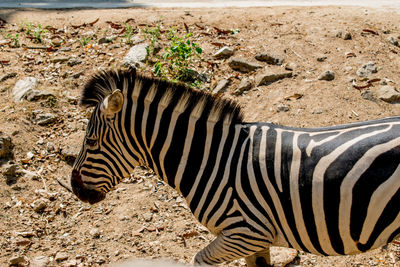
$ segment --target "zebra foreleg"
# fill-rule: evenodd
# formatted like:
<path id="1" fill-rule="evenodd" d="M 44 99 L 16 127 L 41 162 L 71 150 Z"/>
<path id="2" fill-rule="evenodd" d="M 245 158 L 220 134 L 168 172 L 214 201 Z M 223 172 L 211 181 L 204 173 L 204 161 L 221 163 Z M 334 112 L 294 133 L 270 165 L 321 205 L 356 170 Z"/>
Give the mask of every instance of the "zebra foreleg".
<path id="1" fill-rule="evenodd" d="M 225 262 L 229 262 L 240 258 L 245 257 L 246 261 L 248 267 L 264 267 L 271 266 L 270 264 L 269 247 L 263 250 L 255 253 L 254 251 L 244 251 L 241 249 L 235 249 L 236 245 L 233 239 L 229 237 L 229 233 L 227 231 L 223 231 L 222 233 L 218 235 L 216 239 L 196 254 L 193 260 L 193 265 L 212 265 L 219 264 Z"/>
<path id="2" fill-rule="evenodd" d="M 270 255 L 270 249 L 269 247 L 264 250 L 257 252 L 250 256 L 246 257 L 245 258 L 247 266 L 248 267 L 267 267 L 274 266 L 271 264 Z"/>

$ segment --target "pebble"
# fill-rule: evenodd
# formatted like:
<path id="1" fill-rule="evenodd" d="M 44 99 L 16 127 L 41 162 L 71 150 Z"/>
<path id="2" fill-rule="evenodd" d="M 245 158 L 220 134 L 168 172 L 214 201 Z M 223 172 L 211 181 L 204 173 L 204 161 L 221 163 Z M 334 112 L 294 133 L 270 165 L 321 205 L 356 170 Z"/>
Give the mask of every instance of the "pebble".
<path id="1" fill-rule="evenodd" d="M 82 60 L 81 60 L 77 58 L 72 58 L 70 59 L 69 59 L 67 64 L 69 64 L 67 65 L 71 67 L 77 65 L 78 65 L 82 63 Z"/>
<path id="2" fill-rule="evenodd" d="M 341 38 L 345 40 L 351 40 L 352 38 L 352 36 L 350 32 L 346 31 L 345 32 L 339 31 L 336 35 L 336 37 Z"/>
<path id="3" fill-rule="evenodd" d="M 212 94 L 215 95 L 219 95 L 226 91 L 226 90 L 229 85 L 230 81 L 227 79 L 223 79 L 219 81 L 212 91 Z"/>
<path id="4" fill-rule="evenodd" d="M 335 76 L 335 73 L 333 71 L 329 70 L 328 70 L 326 71 L 325 71 L 319 75 L 318 80 L 323 80 L 330 81 L 334 80 Z"/>
<path id="5" fill-rule="evenodd" d="M 290 62 L 285 65 L 285 70 L 293 71 L 294 70 L 298 67 L 297 64 L 294 63 L 294 62 Z"/>
<path id="6" fill-rule="evenodd" d="M 11 258 L 10 258 L 9 262 L 11 266 L 29 266 L 29 259 L 25 256 L 15 256 Z"/>
<path id="7" fill-rule="evenodd" d="M 226 46 L 222 48 L 216 52 L 213 56 L 215 59 L 225 59 L 230 57 L 234 54 L 234 50 Z"/>
<path id="8" fill-rule="evenodd" d="M 277 106 L 277 111 L 280 112 L 285 112 L 289 111 L 289 107 L 286 105 L 282 103 Z"/>
<path id="9" fill-rule="evenodd" d="M 50 153 L 55 151 L 55 147 L 53 142 L 49 142 L 46 144 L 46 148 L 47 152 L 48 152 Z"/>
<path id="10" fill-rule="evenodd" d="M 250 90 L 252 86 L 252 82 L 247 78 L 243 78 L 239 84 L 237 88 L 234 92 L 235 95 L 240 95 L 244 92 Z"/>
<path id="11" fill-rule="evenodd" d="M 376 101 L 376 99 L 372 92 L 368 89 L 367 89 L 361 92 L 361 94 L 362 98 L 366 100 L 375 101 Z"/>
<path id="12" fill-rule="evenodd" d="M 92 237 L 96 239 L 100 237 L 100 232 L 98 228 L 92 228 L 89 232 L 89 233 Z"/>
<path id="13" fill-rule="evenodd" d="M 255 63 L 253 63 L 247 60 L 239 58 L 232 58 L 228 64 L 233 70 L 239 71 L 244 73 L 248 73 L 249 72 L 254 71 L 257 69 L 262 68 L 262 65 Z"/>
<path id="14" fill-rule="evenodd" d="M 14 87 L 12 91 L 12 95 L 15 102 L 20 102 L 23 100 L 27 93 L 28 93 L 36 88 L 39 82 L 38 79 L 37 79 L 33 77 L 27 77 L 24 79 L 18 80 Z"/>
<path id="15" fill-rule="evenodd" d="M 271 247 L 270 250 L 271 259 L 273 260 L 273 265 L 276 266 L 286 266 L 293 261 L 296 257 L 298 253 L 297 250 L 288 248 L 278 247 Z"/>
<path id="16" fill-rule="evenodd" d="M 68 259 L 68 257 L 69 257 L 67 253 L 63 252 L 57 252 L 54 259 L 58 262 L 63 261 Z"/>
<path id="17" fill-rule="evenodd" d="M 400 94 L 393 86 L 387 85 L 382 87 L 381 87 L 378 92 L 378 98 L 388 103 L 394 104 L 396 103 L 400 103 Z"/>
<path id="18" fill-rule="evenodd" d="M 317 61 L 320 62 L 324 62 L 327 58 L 327 56 L 319 56 L 318 58 L 317 56 Z"/>
<path id="19" fill-rule="evenodd" d="M 123 66 L 129 67 L 130 66 L 136 68 L 141 67 L 143 64 L 147 59 L 148 54 L 147 53 L 147 49 L 149 45 L 145 43 L 143 44 L 139 44 L 132 47 L 130 49 L 126 56 L 124 57 L 122 62 Z"/>
<path id="20" fill-rule="evenodd" d="M 393 36 L 389 36 L 387 39 L 387 41 L 396 46 L 399 46 L 399 43 L 397 38 Z"/>
<path id="21" fill-rule="evenodd" d="M 50 62 L 55 63 L 61 63 L 66 62 L 71 58 L 67 57 L 60 57 L 58 58 L 54 58 L 50 60 Z"/>
<path id="22" fill-rule="evenodd" d="M 31 206 L 35 212 L 39 212 L 38 213 L 43 211 L 47 206 L 47 200 L 42 198 L 40 199 L 38 199 L 34 201 L 31 205 Z"/>
<path id="23" fill-rule="evenodd" d="M 372 61 L 365 64 L 359 69 L 357 70 L 356 74 L 360 77 L 369 77 L 371 74 L 376 73 L 377 73 L 377 68 L 374 62 L 373 63 Z"/>
<path id="24" fill-rule="evenodd" d="M 261 73 L 256 76 L 255 81 L 255 82 L 257 86 L 266 85 L 273 82 L 286 78 L 288 78 L 292 77 L 292 72 L 282 72 L 266 71 L 268 72 Z"/>
<path id="25" fill-rule="evenodd" d="M 257 54 L 255 57 L 257 60 L 265 62 L 272 65 L 282 65 L 282 64 L 284 60 L 283 56 L 273 53 L 267 52 L 264 52 Z"/>
<path id="26" fill-rule="evenodd" d="M 144 212 L 143 217 L 146 222 L 150 222 L 152 220 L 153 216 L 153 214 L 149 212 L 146 213 L 145 214 Z"/>
<path id="27" fill-rule="evenodd" d="M 0 159 L 4 159 L 8 158 L 12 156 L 12 144 L 11 137 L 7 135 L 0 133 Z"/>

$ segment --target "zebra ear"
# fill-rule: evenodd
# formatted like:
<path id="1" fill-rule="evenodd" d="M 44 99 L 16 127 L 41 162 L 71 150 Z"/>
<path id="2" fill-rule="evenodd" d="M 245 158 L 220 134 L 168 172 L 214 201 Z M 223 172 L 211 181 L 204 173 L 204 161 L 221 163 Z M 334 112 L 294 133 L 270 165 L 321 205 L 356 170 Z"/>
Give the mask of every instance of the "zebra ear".
<path id="1" fill-rule="evenodd" d="M 107 115 L 113 115 L 121 110 L 123 105 L 123 95 L 121 91 L 122 90 L 116 89 L 112 94 L 106 97 L 103 101 L 101 105 L 101 110 Z"/>

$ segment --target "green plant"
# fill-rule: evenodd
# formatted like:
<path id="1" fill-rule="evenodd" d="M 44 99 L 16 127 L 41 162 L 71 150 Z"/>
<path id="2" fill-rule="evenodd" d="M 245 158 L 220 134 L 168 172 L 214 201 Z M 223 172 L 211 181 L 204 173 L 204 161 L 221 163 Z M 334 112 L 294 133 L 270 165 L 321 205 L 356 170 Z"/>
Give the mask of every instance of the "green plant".
<path id="1" fill-rule="evenodd" d="M 49 96 L 48 97 L 45 102 L 44 105 L 51 108 L 56 108 L 58 106 L 57 99 L 55 96 L 51 95 Z"/>
<path id="2" fill-rule="evenodd" d="M 144 29 L 145 37 L 146 39 L 150 41 L 150 45 L 146 48 L 148 56 L 149 56 L 153 55 L 155 51 L 156 45 L 158 42 L 161 35 L 161 23 L 158 23 L 156 27 L 147 27 Z"/>
<path id="3" fill-rule="evenodd" d="M 80 43 L 82 47 L 86 46 L 93 38 L 93 36 L 85 37 L 87 36 L 82 36 L 80 40 Z"/>
<path id="4" fill-rule="evenodd" d="M 168 32 L 169 46 L 165 48 L 165 52 L 162 57 L 163 64 L 161 61 L 156 62 L 154 66 L 154 71 L 155 75 L 165 77 L 171 78 L 172 80 L 188 82 L 195 82 L 197 79 L 197 72 L 192 69 L 193 63 L 194 62 L 193 58 L 196 57 L 201 59 L 202 49 L 196 43 L 191 40 L 192 34 L 193 33 L 189 33 L 182 36 L 178 36 L 175 27 Z"/>
<path id="5" fill-rule="evenodd" d="M 13 43 L 12 42 L 12 47 L 20 47 L 19 39 L 19 35 L 18 33 L 14 35 L 9 34 L 7 35 L 7 39 L 12 39 Z"/>
<path id="6" fill-rule="evenodd" d="M 131 45 L 133 42 L 132 43 L 132 38 L 134 34 L 135 31 L 134 30 L 132 26 L 130 25 L 126 25 L 128 24 L 124 23 L 124 29 L 125 27 L 124 35 L 122 37 L 124 38 L 124 42 L 127 44 Z"/>
<path id="7" fill-rule="evenodd" d="M 42 35 L 47 32 L 47 30 L 43 28 L 41 24 L 39 24 L 34 28 L 33 32 L 33 36 L 35 41 L 39 43 L 42 43 L 43 39 L 42 38 L 43 36 Z"/>

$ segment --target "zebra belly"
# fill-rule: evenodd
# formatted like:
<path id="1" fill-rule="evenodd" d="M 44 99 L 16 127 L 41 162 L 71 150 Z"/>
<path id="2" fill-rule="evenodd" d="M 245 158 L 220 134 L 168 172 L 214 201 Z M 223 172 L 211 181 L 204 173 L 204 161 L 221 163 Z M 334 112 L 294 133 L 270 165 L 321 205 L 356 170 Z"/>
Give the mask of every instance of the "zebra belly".
<path id="1" fill-rule="evenodd" d="M 289 247 L 320 255 L 334 255 L 355 254 L 379 247 L 391 241 L 400 231 L 400 187 L 400 118 L 387 121 L 368 122 L 364 125 L 360 124 L 314 130 L 287 128 L 264 124 L 259 126 L 260 130 L 253 131 L 252 142 L 253 147 L 258 146 L 260 150 L 253 149 L 257 155 L 253 155 L 257 162 L 252 164 L 256 170 L 257 187 L 267 192 L 260 200 L 265 201 L 277 229 L 274 245 L 284 245 L 286 239 Z"/>

